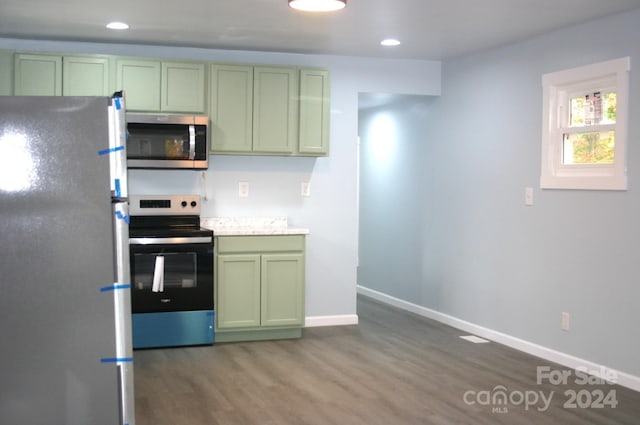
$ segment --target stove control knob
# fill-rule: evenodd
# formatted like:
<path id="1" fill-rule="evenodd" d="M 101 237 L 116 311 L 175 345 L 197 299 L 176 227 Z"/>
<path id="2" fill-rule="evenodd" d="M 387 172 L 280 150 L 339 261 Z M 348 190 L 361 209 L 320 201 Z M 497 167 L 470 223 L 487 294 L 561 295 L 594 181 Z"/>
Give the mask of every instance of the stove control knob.
<path id="1" fill-rule="evenodd" d="M 186 201 L 182 201 L 181 204 L 181 205 L 183 208 L 187 206 L 187 202 Z"/>
<path id="2" fill-rule="evenodd" d="M 197 202 L 195 201 L 191 201 L 191 207 L 195 208 L 197 206 Z"/>

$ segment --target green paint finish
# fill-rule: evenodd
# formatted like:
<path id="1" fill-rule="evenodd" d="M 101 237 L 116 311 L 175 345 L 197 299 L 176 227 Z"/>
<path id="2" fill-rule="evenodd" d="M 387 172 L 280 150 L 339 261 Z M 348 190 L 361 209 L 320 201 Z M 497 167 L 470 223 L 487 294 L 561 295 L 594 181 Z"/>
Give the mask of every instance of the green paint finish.
<path id="1" fill-rule="evenodd" d="M 297 328 L 275 329 L 260 329 L 236 331 L 217 330 L 215 335 L 216 343 L 248 341 L 259 341 L 281 339 L 290 339 L 301 338 L 303 334 L 303 329 L 299 327 Z"/>
<path id="2" fill-rule="evenodd" d="M 260 67 L 254 67 L 253 124 L 253 152 L 293 154 L 297 139 L 297 76 L 295 68 Z"/>
<path id="3" fill-rule="evenodd" d="M 300 69 L 300 93 L 299 116 L 299 150 L 301 154 L 327 155 L 329 151 L 329 131 L 330 127 L 329 120 L 330 116 L 329 71 L 318 69 Z"/>
<path id="4" fill-rule="evenodd" d="M 160 111 L 161 66 L 160 61 L 129 59 L 118 59 L 116 63 L 116 86 L 124 91 L 126 99 L 126 106 L 128 111 Z"/>
<path id="5" fill-rule="evenodd" d="M 14 91 L 15 95 L 33 96 L 58 96 L 62 95 L 62 56 L 58 55 L 35 54 L 19 53 L 14 56 Z"/>
<path id="6" fill-rule="evenodd" d="M 263 254 L 261 261 L 261 322 L 262 326 L 304 326 L 303 306 L 304 302 L 304 256 L 301 252 L 300 254 Z"/>
<path id="7" fill-rule="evenodd" d="M 146 60 L 131 58 L 119 58 L 116 64 L 117 86 L 125 91 L 127 103 L 127 109 L 133 111 L 179 113 L 192 113 L 201 114 L 205 112 L 206 98 L 206 67 L 204 63 L 194 62 L 177 62 L 154 60 Z"/>
<path id="8" fill-rule="evenodd" d="M 305 235 L 283 235 L 279 236 L 263 235 L 261 236 L 222 236 L 217 238 L 217 249 L 219 253 L 237 253 L 260 252 L 276 252 L 299 251 L 304 251 L 305 245 Z"/>
<path id="9" fill-rule="evenodd" d="M 211 147 L 212 153 L 237 152 L 251 152 L 253 144 L 253 66 L 213 64 L 210 70 L 210 115 L 212 127 L 211 132 Z"/>
<path id="10" fill-rule="evenodd" d="M 200 114 L 205 113 L 205 80 L 206 72 L 204 63 L 161 62 L 162 71 L 161 100 L 161 112 L 168 112 L 195 113 Z"/>
<path id="11" fill-rule="evenodd" d="M 218 276 L 217 283 L 217 322 L 219 328 L 256 327 L 261 325 L 260 314 L 261 302 L 260 255 L 232 255 L 218 255 L 216 268 Z"/>
<path id="12" fill-rule="evenodd" d="M 304 243 L 305 239 L 303 235 L 286 235 L 284 236 L 226 236 L 216 237 L 215 275 L 216 325 L 216 341 L 235 340 L 268 339 L 272 337 L 300 337 L 300 329 L 304 326 L 305 282 L 305 266 Z M 271 330 L 276 330 L 282 333 L 263 333 Z M 226 334 L 233 331 L 233 335 Z"/>
<path id="13" fill-rule="evenodd" d="M 13 76 L 14 72 L 13 61 L 13 51 L 7 50 L 0 50 L 0 95 L 13 95 Z"/>
<path id="14" fill-rule="evenodd" d="M 63 75 L 62 94 L 65 96 L 108 96 L 113 92 L 110 82 L 110 59 L 105 57 L 81 56 L 63 56 Z"/>

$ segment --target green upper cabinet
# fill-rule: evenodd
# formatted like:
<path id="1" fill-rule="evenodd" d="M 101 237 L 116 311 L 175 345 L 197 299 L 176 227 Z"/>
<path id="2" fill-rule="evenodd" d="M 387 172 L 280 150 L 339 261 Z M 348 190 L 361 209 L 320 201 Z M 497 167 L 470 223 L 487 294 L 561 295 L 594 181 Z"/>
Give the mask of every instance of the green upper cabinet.
<path id="1" fill-rule="evenodd" d="M 160 111 L 160 95 L 161 63 L 158 61 L 129 59 L 117 59 L 116 64 L 116 84 L 117 90 L 123 90 L 125 95 L 126 107 L 128 111 Z"/>
<path id="2" fill-rule="evenodd" d="M 72 55 L 24 52 L 0 51 L 0 95 L 30 95 L 107 96 L 118 90 L 124 90 L 127 111 L 158 113 L 209 114 L 211 121 L 211 154 L 301 156 L 325 156 L 329 154 L 330 85 L 329 70 L 288 66 L 262 66 L 247 64 L 226 64 L 98 55 Z"/>
<path id="3" fill-rule="evenodd" d="M 112 91 L 110 85 L 110 60 L 106 57 L 63 56 L 63 75 L 62 94 L 65 96 L 105 96 L 110 95 Z"/>
<path id="4" fill-rule="evenodd" d="M 328 155 L 329 151 L 329 120 L 330 112 L 329 101 L 330 97 L 329 90 L 329 73 L 327 70 L 315 69 L 300 69 L 300 93 L 299 116 L 299 150 L 301 154 L 322 155 Z"/>
<path id="5" fill-rule="evenodd" d="M 161 111 L 168 112 L 180 112 L 205 113 L 205 96 L 206 92 L 205 83 L 205 65 L 202 63 L 192 63 L 162 62 Z"/>
<path id="6" fill-rule="evenodd" d="M 210 72 L 210 116 L 213 127 L 211 148 L 212 153 L 229 154 L 277 154 L 292 155 L 297 141 L 297 82 L 296 69 L 287 67 L 256 67 L 244 65 L 212 64 Z"/>
<path id="7" fill-rule="evenodd" d="M 13 75 L 14 71 L 13 66 L 13 51 L 4 50 L 0 50 L 0 95 L 13 95 Z"/>
<path id="8" fill-rule="evenodd" d="M 216 268 L 218 277 L 216 312 L 218 327 L 226 329 L 253 327 L 261 327 L 261 288 L 260 255 L 255 254 L 245 255 L 231 254 L 231 255 L 218 255 Z"/>
<path id="9" fill-rule="evenodd" d="M 253 151 L 260 153 L 293 154 L 297 140 L 297 73 L 295 68 L 259 67 L 254 67 L 253 123 Z"/>
<path id="10" fill-rule="evenodd" d="M 224 64 L 212 64 L 210 74 L 210 104 L 209 112 L 212 124 L 212 135 L 211 152 L 215 154 L 309 156 L 327 156 L 329 149 L 329 75 L 327 70 L 301 69 L 292 67 L 259 66 Z"/>
<path id="11" fill-rule="evenodd" d="M 14 59 L 14 94 L 19 95 L 35 95 L 50 96 L 54 95 L 77 96 L 105 96 L 111 94 L 110 81 L 110 58 L 101 56 L 67 56 L 48 54 L 16 53 Z"/>
<path id="12" fill-rule="evenodd" d="M 253 66 L 213 64 L 210 71 L 210 104 L 209 113 L 212 125 L 211 130 L 211 151 L 218 153 L 236 153 L 241 152 L 250 153 L 253 148 L 252 134 L 253 128 Z"/>
<path id="13" fill-rule="evenodd" d="M 28 96 L 57 96 L 62 95 L 62 56 L 58 55 L 38 54 L 20 53 L 16 53 L 14 57 L 14 94 Z"/>
<path id="14" fill-rule="evenodd" d="M 124 90 L 127 110 L 150 112 L 205 113 L 205 65 L 200 63 L 164 62 L 153 60 L 119 58 L 116 63 L 116 82 L 118 89 Z"/>

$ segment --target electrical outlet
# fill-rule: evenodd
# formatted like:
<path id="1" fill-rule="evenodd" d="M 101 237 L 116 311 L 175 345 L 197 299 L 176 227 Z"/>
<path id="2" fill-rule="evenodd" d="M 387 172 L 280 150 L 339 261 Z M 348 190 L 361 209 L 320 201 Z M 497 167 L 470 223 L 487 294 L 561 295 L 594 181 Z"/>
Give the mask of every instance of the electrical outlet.
<path id="1" fill-rule="evenodd" d="M 309 197 L 310 195 L 310 183 L 308 182 L 302 182 L 301 185 L 301 196 L 305 197 Z"/>
<path id="2" fill-rule="evenodd" d="M 249 195 L 249 182 L 244 181 L 240 181 L 238 185 L 238 193 L 239 197 L 248 197 Z"/>
<path id="3" fill-rule="evenodd" d="M 564 331 L 569 331 L 570 329 L 570 316 L 568 312 L 562 312 L 561 319 L 561 329 Z"/>

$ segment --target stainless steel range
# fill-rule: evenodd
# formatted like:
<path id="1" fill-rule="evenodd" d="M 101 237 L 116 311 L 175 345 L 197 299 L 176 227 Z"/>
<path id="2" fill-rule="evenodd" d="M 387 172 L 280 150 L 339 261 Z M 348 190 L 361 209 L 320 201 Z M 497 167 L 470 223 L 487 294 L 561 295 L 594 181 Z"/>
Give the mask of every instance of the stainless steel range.
<path id="1" fill-rule="evenodd" d="M 143 348 L 210 344 L 214 343 L 213 248 L 213 231 L 200 227 L 200 197 L 196 195 L 130 195 L 130 224 L 129 241 L 130 247 L 133 348 Z"/>

